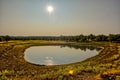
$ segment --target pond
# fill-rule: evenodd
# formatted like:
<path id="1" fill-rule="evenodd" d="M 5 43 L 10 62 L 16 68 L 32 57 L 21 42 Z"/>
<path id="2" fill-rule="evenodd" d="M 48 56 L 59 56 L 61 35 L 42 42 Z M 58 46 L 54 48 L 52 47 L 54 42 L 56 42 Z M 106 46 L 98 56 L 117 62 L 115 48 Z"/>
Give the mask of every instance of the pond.
<path id="1" fill-rule="evenodd" d="M 68 64 L 82 61 L 93 56 L 97 55 L 99 53 L 100 49 L 99 47 L 91 45 L 86 45 L 72 46 L 68 45 L 70 46 L 66 45 L 47 45 L 45 46 L 34 46 L 27 49 L 26 49 L 24 57 L 26 61 L 27 61 L 34 64 L 41 65 L 55 65 Z"/>

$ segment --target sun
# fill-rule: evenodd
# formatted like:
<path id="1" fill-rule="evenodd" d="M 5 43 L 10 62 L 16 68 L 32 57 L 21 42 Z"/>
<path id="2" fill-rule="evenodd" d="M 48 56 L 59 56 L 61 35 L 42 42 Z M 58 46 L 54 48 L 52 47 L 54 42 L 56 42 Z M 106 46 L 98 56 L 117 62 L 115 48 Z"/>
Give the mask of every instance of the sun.
<path id="1" fill-rule="evenodd" d="M 48 7 L 47 5 L 47 11 L 51 14 L 54 10 L 53 6 L 49 5 Z"/>

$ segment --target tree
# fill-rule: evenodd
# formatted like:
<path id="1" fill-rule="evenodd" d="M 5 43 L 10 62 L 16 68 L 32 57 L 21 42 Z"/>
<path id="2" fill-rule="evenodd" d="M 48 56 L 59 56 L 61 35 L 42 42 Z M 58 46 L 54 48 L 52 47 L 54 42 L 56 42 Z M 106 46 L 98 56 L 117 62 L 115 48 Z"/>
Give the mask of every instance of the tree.
<path id="1" fill-rule="evenodd" d="M 89 35 L 88 36 L 88 41 L 95 41 L 93 40 L 97 37 L 95 35 L 91 34 Z"/>
<path id="2" fill-rule="evenodd" d="M 110 42 L 114 41 L 114 35 L 113 34 L 109 34 L 108 39 Z"/>
<path id="3" fill-rule="evenodd" d="M 5 40 L 4 36 L 0 36 L 0 41 L 5 41 Z"/>
<path id="4" fill-rule="evenodd" d="M 79 36 L 75 36 L 74 38 L 74 42 L 75 41 L 79 42 L 80 39 Z"/>
<path id="5" fill-rule="evenodd" d="M 104 35 L 100 35 L 96 36 L 95 40 L 98 41 L 107 41 L 107 39 L 108 37 Z"/>
<path id="6" fill-rule="evenodd" d="M 5 38 L 5 41 L 9 41 L 11 38 L 11 37 L 7 35 L 3 38 Z"/>
<path id="7" fill-rule="evenodd" d="M 112 42 L 115 41 L 120 42 L 120 34 L 115 34 L 117 35 L 113 34 L 109 34 L 108 39 L 111 43 Z"/>

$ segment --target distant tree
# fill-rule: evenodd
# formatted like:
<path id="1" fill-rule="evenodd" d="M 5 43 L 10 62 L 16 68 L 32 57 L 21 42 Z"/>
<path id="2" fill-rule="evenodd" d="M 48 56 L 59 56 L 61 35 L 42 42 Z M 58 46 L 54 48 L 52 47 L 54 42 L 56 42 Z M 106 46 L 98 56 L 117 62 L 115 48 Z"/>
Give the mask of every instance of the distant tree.
<path id="1" fill-rule="evenodd" d="M 113 34 L 109 34 L 108 39 L 110 42 L 114 41 L 115 39 Z"/>
<path id="2" fill-rule="evenodd" d="M 89 35 L 88 36 L 88 41 L 94 41 L 96 37 L 95 35 L 91 34 Z"/>
<path id="3" fill-rule="evenodd" d="M 84 36 L 85 35 L 81 34 L 79 36 L 79 41 L 84 41 Z"/>
<path id="4" fill-rule="evenodd" d="M 111 43 L 112 42 L 115 41 L 120 42 L 120 34 L 115 34 L 117 35 L 113 34 L 109 34 L 108 39 Z"/>
<path id="5" fill-rule="evenodd" d="M 98 41 L 107 41 L 107 39 L 108 37 L 104 35 L 100 35 L 96 36 L 95 40 Z"/>
<path id="6" fill-rule="evenodd" d="M 88 37 L 87 36 L 83 36 L 81 39 L 82 42 L 86 42 L 88 39 Z"/>
<path id="7" fill-rule="evenodd" d="M 0 36 L 0 41 L 5 41 L 5 40 L 4 36 Z"/>
<path id="8" fill-rule="evenodd" d="M 79 42 L 80 38 L 79 36 L 75 36 L 74 39 L 74 41 Z"/>
<path id="9" fill-rule="evenodd" d="M 115 37 L 117 42 L 120 42 L 120 34 L 117 34 Z"/>
<path id="10" fill-rule="evenodd" d="M 109 34 L 109 36 L 103 35 L 99 35 L 95 36 L 94 34 L 91 34 L 87 36 L 82 34 L 74 36 L 62 36 L 64 35 L 58 36 L 7 36 L 9 35 L 4 36 L 0 36 L 0 41 L 8 41 L 12 39 L 13 40 L 56 40 L 71 41 L 81 42 L 92 41 L 109 41 L 114 42 L 112 41 L 116 42 L 114 41 L 119 42 L 120 42 L 120 34 Z"/>
<path id="11" fill-rule="evenodd" d="M 10 36 L 6 35 L 5 37 L 4 35 L 5 41 L 9 41 L 11 39 Z"/>
<path id="12" fill-rule="evenodd" d="M 109 38 L 105 35 L 101 35 L 102 42 L 103 41 L 107 41 L 107 38 Z"/>

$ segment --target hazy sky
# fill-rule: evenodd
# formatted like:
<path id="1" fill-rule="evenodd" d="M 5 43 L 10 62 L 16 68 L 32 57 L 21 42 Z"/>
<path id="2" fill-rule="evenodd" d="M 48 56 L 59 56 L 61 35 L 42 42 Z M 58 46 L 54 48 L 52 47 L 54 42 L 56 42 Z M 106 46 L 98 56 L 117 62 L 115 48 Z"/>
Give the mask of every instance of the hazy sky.
<path id="1" fill-rule="evenodd" d="M 39 36 L 46 35 L 70 35 L 89 34 L 105 34 L 116 33 L 120 34 L 120 0 L 0 0 L 0 35 L 25 35 L 36 36 L 41 35 Z M 50 15 L 46 9 L 47 5 L 52 5 L 54 8 L 54 10 Z"/>

